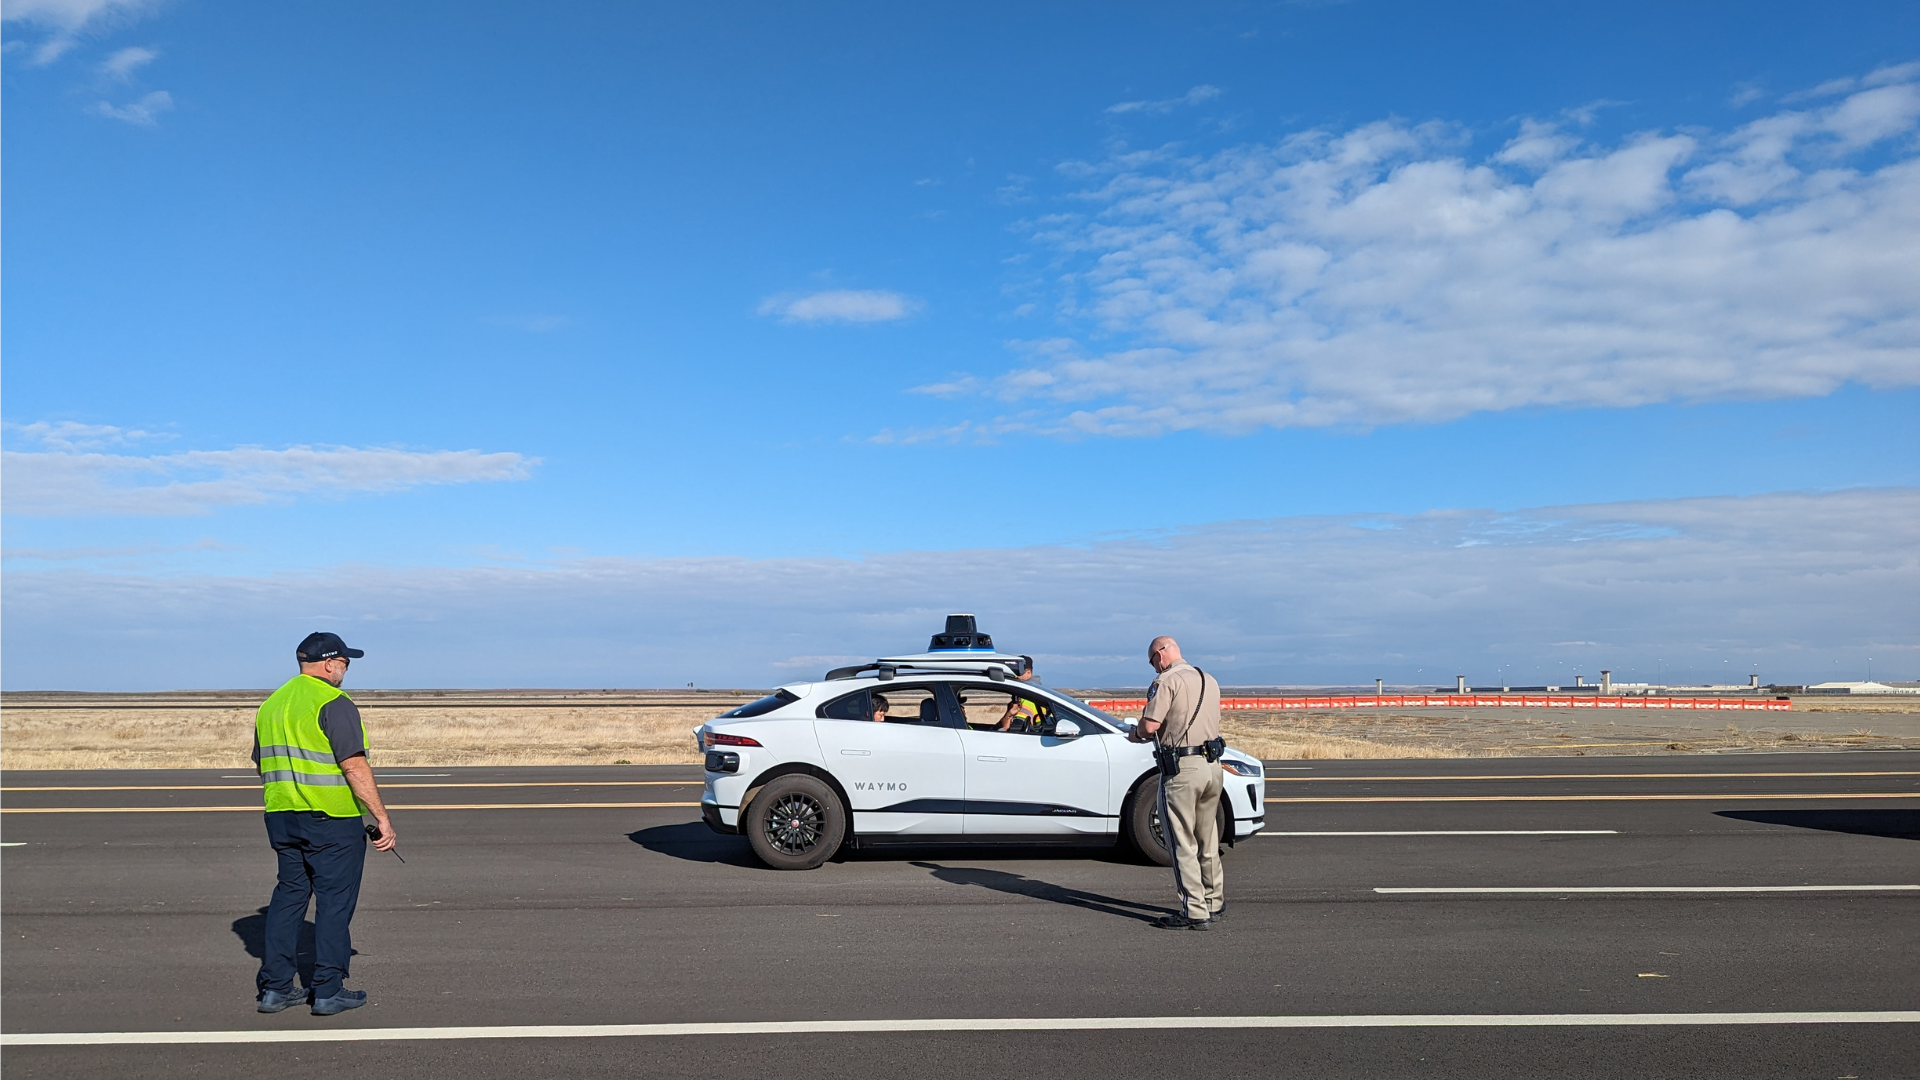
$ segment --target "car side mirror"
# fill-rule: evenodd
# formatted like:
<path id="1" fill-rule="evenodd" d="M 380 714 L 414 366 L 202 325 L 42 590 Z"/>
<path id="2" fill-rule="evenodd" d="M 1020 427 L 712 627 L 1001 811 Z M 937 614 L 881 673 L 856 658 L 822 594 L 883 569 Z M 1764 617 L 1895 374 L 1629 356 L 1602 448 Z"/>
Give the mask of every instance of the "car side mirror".
<path id="1" fill-rule="evenodd" d="M 1060 718 L 1055 722 L 1052 733 L 1057 738 L 1074 738 L 1081 735 L 1081 729 L 1077 722 L 1067 718 Z"/>

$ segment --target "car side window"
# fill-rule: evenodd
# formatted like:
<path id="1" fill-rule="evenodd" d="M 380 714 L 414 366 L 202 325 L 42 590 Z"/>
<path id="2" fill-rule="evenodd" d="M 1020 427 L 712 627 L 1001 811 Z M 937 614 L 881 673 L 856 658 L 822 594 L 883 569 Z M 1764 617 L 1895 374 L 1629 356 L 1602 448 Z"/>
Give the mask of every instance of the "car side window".
<path id="1" fill-rule="evenodd" d="M 971 686 L 955 687 L 966 722 L 971 729 L 983 731 L 1001 731 L 1017 734 L 1047 734 L 1051 729 L 1053 711 L 1051 703 L 1039 695 L 1023 695 L 1016 690 Z"/>
<path id="2" fill-rule="evenodd" d="M 848 720 L 866 720 L 871 718 L 868 706 L 868 693 L 865 689 L 836 699 L 820 707 L 816 714 L 821 718 Z"/>
<path id="3" fill-rule="evenodd" d="M 816 714 L 822 718 L 861 721 L 874 721 L 938 726 L 942 723 L 937 698 L 932 688 L 927 686 L 897 685 L 888 683 L 870 687 L 836 699 L 821 707 Z"/>

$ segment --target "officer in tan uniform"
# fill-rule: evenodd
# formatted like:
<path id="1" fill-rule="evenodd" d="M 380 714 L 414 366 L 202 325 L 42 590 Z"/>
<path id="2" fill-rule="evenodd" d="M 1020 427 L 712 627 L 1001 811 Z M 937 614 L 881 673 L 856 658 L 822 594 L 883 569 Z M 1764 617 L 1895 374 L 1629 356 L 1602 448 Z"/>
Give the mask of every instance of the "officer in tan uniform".
<path id="1" fill-rule="evenodd" d="M 1223 790 L 1222 768 L 1217 761 L 1224 746 L 1220 733 L 1220 690 L 1217 681 L 1184 660 L 1173 638 L 1161 635 L 1151 642 L 1147 659 L 1158 674 L 1150 689 L 1142 720 L 1135 730 L 1134 739 L 1157 741 L 1156 758 L 1162 763 L 1159 812 L 1172 860 L 1180 910 L 1153 922 L 1160 928 L 1210 930 L 1213 920 L 1223 916 L 1224 899 L 1218 816 Z"/>

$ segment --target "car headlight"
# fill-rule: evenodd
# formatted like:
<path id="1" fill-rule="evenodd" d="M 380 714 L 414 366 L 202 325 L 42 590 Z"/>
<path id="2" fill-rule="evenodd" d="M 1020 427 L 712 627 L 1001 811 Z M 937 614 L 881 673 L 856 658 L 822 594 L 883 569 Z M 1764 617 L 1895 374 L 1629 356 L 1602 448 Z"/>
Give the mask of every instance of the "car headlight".
<path id="1" fill-rule="evenodd" d="M 1247 777 L 1260 777 L 1262 773 L 1262 766 L 1256 762 L 1244 762 L 1223 758 L 1220 763 L 1225 770 L 1233 775 Z"/>

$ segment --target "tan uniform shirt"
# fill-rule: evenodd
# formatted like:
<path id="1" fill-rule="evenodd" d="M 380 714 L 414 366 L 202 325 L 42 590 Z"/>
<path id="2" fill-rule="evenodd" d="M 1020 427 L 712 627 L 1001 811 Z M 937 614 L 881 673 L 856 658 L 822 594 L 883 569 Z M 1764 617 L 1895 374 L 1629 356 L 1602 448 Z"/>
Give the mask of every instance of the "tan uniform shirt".
<path id="1" fill-rule="evenodd" d="M 1142 719 L 1162 723 L 1155 738 L 1162 746 L 1181 747 L 1199 745 L 1220 736 L 1220 690 L 1217 681 L 1183 660 L 1157 676 L 1148 692 L 1148 700 Z"/>

